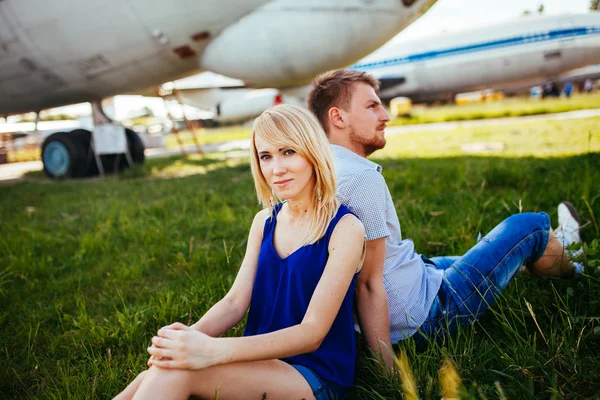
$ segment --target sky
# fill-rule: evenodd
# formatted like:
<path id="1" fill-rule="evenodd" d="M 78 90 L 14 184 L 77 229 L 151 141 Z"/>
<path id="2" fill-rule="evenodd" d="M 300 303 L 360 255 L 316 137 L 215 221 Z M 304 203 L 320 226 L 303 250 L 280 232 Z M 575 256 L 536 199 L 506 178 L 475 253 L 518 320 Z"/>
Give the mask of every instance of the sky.
<path id="1" fill-rule="evenodd" d="M 425 15 L 420 18 L 395 37 L 392 41 L 403 40 L 409 40 L 436 35 L 445 32 L 451 32 L 514 19 L 522 17 L 524 11 L 528 10 L 535 14 L 541 3 L 544 5 L 544 15 L 571 13 L 585 13 L 589 11 L 590 0 L 438 0 Z"/>

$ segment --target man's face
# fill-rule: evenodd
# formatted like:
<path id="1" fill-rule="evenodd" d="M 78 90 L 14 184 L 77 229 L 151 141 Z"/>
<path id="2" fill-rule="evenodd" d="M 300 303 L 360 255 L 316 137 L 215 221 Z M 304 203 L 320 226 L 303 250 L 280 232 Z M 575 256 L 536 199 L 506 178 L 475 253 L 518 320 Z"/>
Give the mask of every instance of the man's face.
<path id="1" fill-rule="evenodd" d="M 365 83 L 356 83 L 352 89 L 352 95 L 348 112 L 344 113 L 347 120 L 349 131 L 349 137 L 355 148 L 362 150 L 364 156 L 368 156 L 375 151 L 384 147 L 386 143 L 385 135 L 384 131 L 387 123 L 390 119 L 375 91 L 371 86 Z"/>

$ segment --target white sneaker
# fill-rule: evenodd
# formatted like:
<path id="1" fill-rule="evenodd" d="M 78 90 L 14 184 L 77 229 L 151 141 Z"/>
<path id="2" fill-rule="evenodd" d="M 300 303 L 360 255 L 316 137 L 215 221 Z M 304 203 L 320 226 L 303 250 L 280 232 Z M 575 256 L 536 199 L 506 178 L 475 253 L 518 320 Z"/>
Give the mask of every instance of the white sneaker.
<path id="1" fill-rule="evenodd" d="M 581 242 L 580 231 L 580 227 L 581 221 L 578 213 L 574 206 L 569 201 L 564 201 L 559 204 L 558 209 L 558 220 L 559 224 L 554 232 L 565 248 L 566 247 L 574 243 Z"/>
<path id="2" fill-rule="evenodd" d="M 580 231 L 580 227 L 581 221 L 578 213 L 574 206 L 569 201 L 564 201 L 559 204 L 558 209 L 558 214 L 559 226 L 554 231 L 555 234 L 564 247 L 566 247 L 574 243 L 581 242 Z M 583 253 L 583 247 L 578 250 L 566 250 L 567 253 L 572 260 L 576 258 Z M 575 276 L 580 276 L 583 272 L 584 268 L 582 262 L 573 262 L 575 269 Z"/>

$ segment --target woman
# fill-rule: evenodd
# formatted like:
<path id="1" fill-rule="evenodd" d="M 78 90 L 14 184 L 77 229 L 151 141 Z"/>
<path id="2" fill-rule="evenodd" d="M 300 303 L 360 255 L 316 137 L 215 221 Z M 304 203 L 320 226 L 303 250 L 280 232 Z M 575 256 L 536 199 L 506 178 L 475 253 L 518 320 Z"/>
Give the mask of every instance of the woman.
<path id="1" fill-rule="evenodd" d="M 310 399 L 341 398 L 352 383 L 356 353 L 352 311 L 355 280 L 364 256 L 365 233 L 361 222 L 335 199 L 336 187 L 332 155 L 325 134 L 313 115 L 300 107 L 281 105 L 266 111 L 256 120 L 252 134 L 251 166 L 258 198 L 265 208 L 256 215 L 250 229 L 245 257 L 230 291 L 196 323 L 190 327 L 176 323 L 160 329 L 149 350 L 151 368 L 138 376 L 117 398 L 122 399 L 188 398 L 191 394 L 203 398 Z M 244 338 L 218 338 L 242 320 L 250 306 Z M 274 198 L 285 199 L 283 203 L 275 204 Z"/>

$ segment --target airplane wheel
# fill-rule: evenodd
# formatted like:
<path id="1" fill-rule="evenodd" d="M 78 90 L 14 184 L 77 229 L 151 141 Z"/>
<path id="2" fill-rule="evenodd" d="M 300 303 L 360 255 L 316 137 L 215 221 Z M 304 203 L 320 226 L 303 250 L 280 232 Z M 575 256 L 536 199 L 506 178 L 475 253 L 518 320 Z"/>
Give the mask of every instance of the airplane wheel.
<path id="1" fill-rule="evenodd" d="M 84 159 L 85 163 L 84 172 L 82 176 L 88 177 L 98 175 L 98 171 L 94 155 L 92 150 L 90 146 L 91 138 L 91 132 L 87 130 L 83 129 L 75 129 L 68 134 L 80 143 L 84 150 Z"/>
<path id="2" fill-rule="evenodd" d="M 70 132 L 69 134 L 78 141 L 85 150 L 85 171 L 83 176 L 90 177 L 99 175 L 99 171 L 96 162 L 95 156 L 91 148 L 91 132 L 84 129 L 77 129 Z M 111 173 L 117 170 L 115 163 L 116 155 L 101 155 L 100 158 L 105 173 Z"/>
<path id="3" fill-rule="evenodd" d="M 70 135 L 64 132 L 59 132 L 51 135 L 44 141 L 42 148 L 42 158 L 45 174 L 52 179 L 59 179 L 80 177 L 85 176 L 85 151 L 81 143 L 77 139 L 70 137 Z"/>
<path id="4" fill-rule="evenodd" d="M 90 147 L 91 137 L 91 132 L 83 129 L 77 129 L 68 134 L 77 141 L 85 149 L 84 156 L 84 171 L 82 176 L 95 176 L 99 174 L 94 155 Z M 126 128 L 126 133 L 130 155 L 134 164 L 142 164 L 145 160 L 143 143 L 136 132 Z M 105 173 L 111 173 L 122 170 L 128 167 L 127 161 L 125 155 L 102 155 L 100 157 Z"/>
<path id="5" fill-rule="evenodd" d="M 145 160 L 145 156 L 144 151 L 145 147 L 141 139 L 138 134 L 134 131 L 130 129 L 126 129 L 126 132 L 130 154 L 135 165 L 136 164 L 143 164 Z"/>
<path id="6" fill-rule="evenodd" d="M 139 136 L 136 132 L 130 129 L 126 128 L 125 130 L 127 138 L 128 147 L 129 151 L 132 161 L 135 165 L 143 164 L 145 160 L 144 149 L 144 145 Z M 118 155 L 110 160 L 111 164 L 111 168 L 121 170 L 123 170 L 129 166 L 125 155 Z"/>

